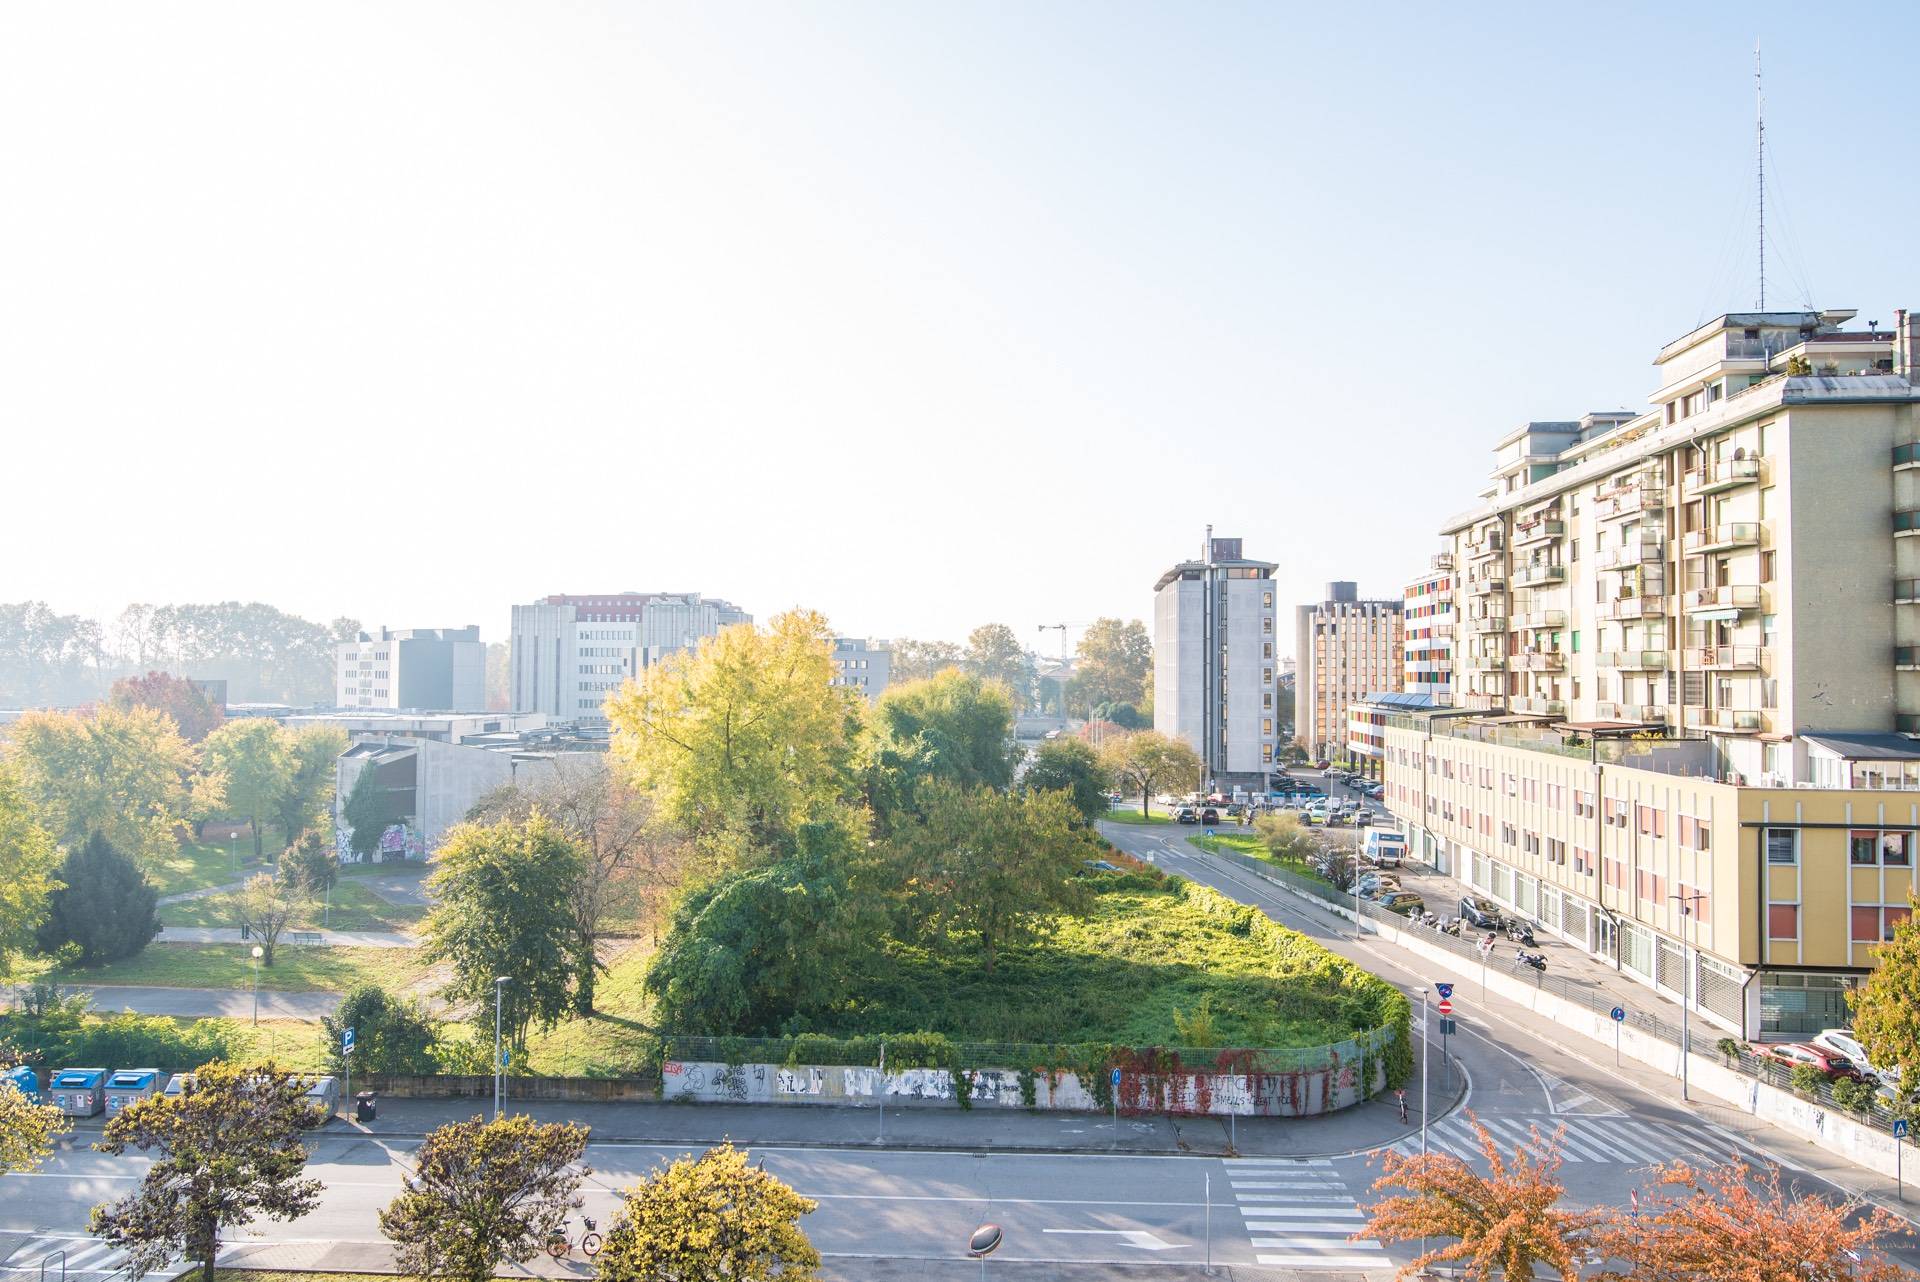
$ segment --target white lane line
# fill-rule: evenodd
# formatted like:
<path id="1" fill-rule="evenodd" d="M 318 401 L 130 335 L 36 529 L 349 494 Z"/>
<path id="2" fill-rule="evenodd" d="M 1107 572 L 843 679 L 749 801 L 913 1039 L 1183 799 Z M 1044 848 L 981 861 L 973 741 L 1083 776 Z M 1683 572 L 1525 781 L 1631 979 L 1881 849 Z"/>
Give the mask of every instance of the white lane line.
<path id="1" fill-rule="evenodd" d="M 1367 1215 L 1358 1209 L 1296 1208 L 1264 1207 L 1240 1208 L 1243 1216 L 1250 1218 L 1262 1218 L 1285 1217 L 1325 1219 L 1365 1219 Z"/>
<path id="2" fill-rule="evenodd" d="M 1350 1204 L 1354 1201 L 1351 1195 L 1282 1195 L 1249 1193 L 1237 1195 L 1237 1201 L 1242 1204 L 1280 1203 L 1290 1205 L 1312 1203 L 1325 1203 Z"/>
<path id="3" fill-rule="evenodd" d="M 1341 1185 L 1314 1183 L 1306 1183 L 1287 1181 L 1245 1181 L 1235 1180 L 1230 1182 L 1233 1189 L 1262 1190 L 1277 1190 L 1281 1189 L 1304 1190 L 1339 1190 Z"/>
<path id="4" fill-rule="evenodd" d="M 1391 1267 L 1391 1262 L 1377 1256 L 1361 1255 L 1326 1256 L 1303 1254 L 1282 1255 L 1261 1253 L 1256 1255 L 1257 1264 L 1273 1267 L 1318 1268 L 1341 1267 L 1363 1269 L 1382 1269 Z M 1291 1245 L 1283 1240 L 1272 1241 L 1256 1240 L 1251 1244 L 1257 1248 L 1285 1248 Z"/>
<path id="5" fill-rule="evenodd" d="M 1629 1160 L 1645 1164 L 1663 1159 L 1665 1147 L 1658 1138 L 1634 1123 L 1616 1119 L 1595 1119 L 1589 1125 L 1599 1136 L 1616 1146 Z"/>

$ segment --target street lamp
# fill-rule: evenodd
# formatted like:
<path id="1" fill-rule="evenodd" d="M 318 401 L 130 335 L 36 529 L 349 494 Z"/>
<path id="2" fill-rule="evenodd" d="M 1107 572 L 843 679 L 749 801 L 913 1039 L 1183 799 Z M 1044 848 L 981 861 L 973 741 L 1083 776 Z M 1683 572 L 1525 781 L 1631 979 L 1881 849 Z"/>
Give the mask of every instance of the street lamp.
<path id="1" fill-rule="evenodd" d="M 1670 894 L 1669 899 L 1679 901 L 1683 924 L 1682 932 L 1683 960 L 1681 1062 L 1682 1098 L 1685 1102 L 1688 1097 L 1690 1047 L 1689 1012 L 1694 999 L 1694 956 L 1691 941 L 1691 920 L 1694 914 L 1694 905 L 1706 895 L 1696 892 L 1691 894 Z"/>
<path id="2" fill-rule="evenodd" d="M 496 1028 L 494 1066 L 494 1105 L 493 1116 L 497 1121 L 501 1110 L 502 1074 L 502 999 L 505 985 L 510 981 L 510 977 L 500 976 L 495 979 L 496 1001 Z"/>
<path id="3" fill-rule="evenodd" d="M 1421 999 L 1421 1151 L 1424 1156 L 1428 1151 L 1427 1123 L 1428 1119 L 1428 1101 L 1427 1080 L 1428 1076 L 1427 1051 L 1429 1040 L 1428 1017 L 1428 990 L 1424 985 L 1416 989 Z"/>
<path id="4" fill-rule="evenodd" d="M 261 945 L 255 944 L 251 949 L 251 954 L 253 970 L 253 1013 L 252 1022 L 256 1027 L 258 1023 L 258 977 L 260 962 L 265 952 Z"/>

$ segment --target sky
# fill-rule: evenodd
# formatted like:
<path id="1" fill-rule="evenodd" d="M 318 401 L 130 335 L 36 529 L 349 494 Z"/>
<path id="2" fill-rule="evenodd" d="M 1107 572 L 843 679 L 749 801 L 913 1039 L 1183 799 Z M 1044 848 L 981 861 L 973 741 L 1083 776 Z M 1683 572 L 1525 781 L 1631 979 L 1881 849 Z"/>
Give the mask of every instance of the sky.
<path id="1" fill-rule="evenodd" d="M 1472 504 L 1498 435 L 1522 422 L 1645 404 L 1658 346 L 1721 312 L 1755 305 L 1753 47 L 1764 48 L 1771 175 L 1769 304 L 1860 308 L 1862 322 L 1920 305 L 1920 260 L 1903 232 L 1920 192 L 1901 127 L 1920 9 L 1898 5 L 1806 35 L 1804 8 L 1780 4 L 1509 6 L 1062 3 L 186 3 L 0 7 L 0 475 L 9 531 L 0 596 L 108 618 L 129 601 L 259 599 L 316 619 L 505 633 L 511 604 L 556 592 L 700 590 L 765 616 L 803 604 L 852 635 L 961 639 L 977 623 L 1003 621 L 1050 653 L 1049 624 L 1150 615 L 1153 580 L 1214 530 L 1277 564 L 1281 601 L 1311 601 L 1332 578 L 1387 596 L 1427 564 L 1443 516 Z"/>

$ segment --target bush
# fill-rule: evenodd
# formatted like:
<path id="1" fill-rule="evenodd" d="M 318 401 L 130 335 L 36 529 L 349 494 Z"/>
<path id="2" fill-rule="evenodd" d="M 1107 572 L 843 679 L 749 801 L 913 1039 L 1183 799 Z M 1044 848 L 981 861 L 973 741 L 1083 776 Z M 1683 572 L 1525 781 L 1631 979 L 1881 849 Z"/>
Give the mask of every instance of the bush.
<path id="1" fill-rule="evenodd" d="M 1818 1068 L 1811 1064 L 1800 1064 L 1793 1067 L 1790 1074 L 1790 1082 L 1794 1090 L 1807 1095 L 1815 1095 L 1820 1085 L 1827 1081 L 1826 1075 Z"/>
<path id="2" fill-rule="evenodd" d="M 184 1026 L 167 1017 L 124 1014 L 101 1017 L 93 1014 L 85 994 L 61 997 L 37 987 L 23 1012 L 0 1018 L 0 1038 L 20 1061 L 53 1068 L 68 1066 L 190 1068 L 211 1060 L 231 1058 L 244 1049 L 236 1029 L 221 1020 L 200 1020 Z"/>
<path id="3" fill-rule="evenodd" d="M 1737 1061 L 1743 1049 L 1742 1043 L 1734 1037 L 1728 1036 L 1719 1039 L 1716 1044 L 1717 1048 L 1730 1065 Z"/>
<path id="4" fill-rule="evenodd" d="M 335 1014 L 320 1019 L 327 1041 L 327 1052 L 332 1072 L 345 1073 L 348 1058 L 343 1054 L 345 1030 L 354 1029 L 355 1042 L 351 1065 L 364 1073 L 427 1074 L 436 1071 L 437 1063 L 433 1050 L 437 1029 L 420 1004 L 398 998 L 375 984 L 360 984 L 347 993 Z"/>
<path id="5" fill-rule="evenodd" d="M 49 895 L 47 917 L 36 934 L 39 949 L 50 954 L 72 947 L 81 966 L 99 965 L 136 955 L 161 931 L 156 892 L 137 866 L 96 831 L 79 850 L 69 852 L 56 875 L 63 886 Z"/>
<path id="6" fill-rule="evenodd" d="M 1832 1093 L 1836 1104 L 1844 1109 L 1864 1113 L 1870 1110 L 1876 1098 L 1876 1089 L 1871 1082 L 1843 1079 L 1833 1082 Z"/>

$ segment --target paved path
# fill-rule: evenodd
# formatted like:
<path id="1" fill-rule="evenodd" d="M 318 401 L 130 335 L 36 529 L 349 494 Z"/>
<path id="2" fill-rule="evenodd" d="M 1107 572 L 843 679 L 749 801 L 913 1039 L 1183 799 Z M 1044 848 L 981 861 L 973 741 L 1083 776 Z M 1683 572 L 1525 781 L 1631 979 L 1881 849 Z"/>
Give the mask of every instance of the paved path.
<path id="1" fill-rule="evenodd" d="M 99 1010 L 109 1012 L 129 1010 L 139 1013 L 193 1018 L 218 1017 L 250 1019 L 255 1009 L 252 989 L 234 990 L 138 986 L 62 984 L 63 991 L 88 993 Z M 258 993 L 258 1008 L 261 1019 L 316 1020 L 335 1011 L 343 996 L 336 992 L 291 992 L 263 989 Z"/>
<path id="2" fill-rule="evenodd" d="M 418 946 L 420 941 L 412 935 L 400 932 L 344 931 L 322 930 L 307 933 L 319 934 L 322 944 L 329 946 L 387 948 L 409 948 Z M 195 927 L 165 926 L 157 941 L 167 943 L 246 943 L 238 927 Z M 282 935 L 281 946 L 293 946 L 287 935 Z"/>
<path id="3" fill-rule="evenodd" d="M 237 891 L 245 884 L 242 880 L 159 897 L 157 903 L 161 906 L 205 899 Z"/>
<path id="4" fill-rule="evenodd" d="M 404 873 L 354 876 L 343 875 L 344 879 L 362 886 L 386 902 L 399 906 L 431 907 L 431 901 L 425 891 L 424 882 L 432 870 L 429 865 L 423 863 L 411 866 Z"/>

